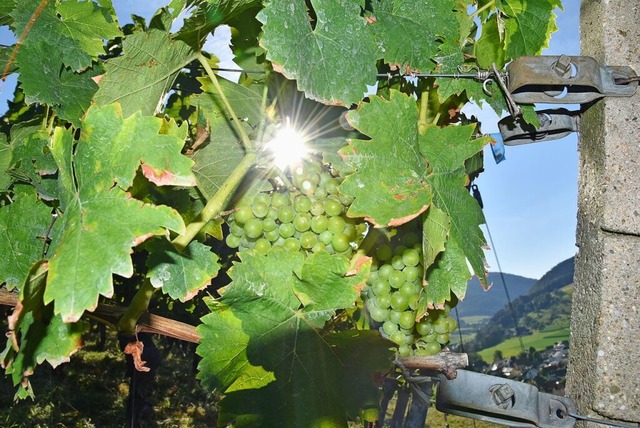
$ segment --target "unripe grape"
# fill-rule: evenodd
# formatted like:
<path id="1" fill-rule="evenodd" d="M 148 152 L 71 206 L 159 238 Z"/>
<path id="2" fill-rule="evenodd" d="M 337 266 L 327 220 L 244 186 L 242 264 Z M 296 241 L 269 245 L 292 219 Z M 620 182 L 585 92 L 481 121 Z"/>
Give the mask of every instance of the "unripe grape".
<path id="1" fill-rule="evenodd" d="M 248 237 L 253 239 L 257 238 L 262 235 L 262 222 L 255 218 L 250 218 L 244 225 L 244 229 L 247 236 Z"/>
<path id="2" fill-rule="evenodd" d="M 410 345 L 408 344 L 403 344 L 398 347 L 398 354 L 401 356 L 411 356 L 413 353 L 413 351 Z"/>
<path id="3" fill-rule="evenodd" d="M 268 212 L 266 216 L 266 218 L 276 220 L 278 219 L 278 209 L 274 208 L 275 207 L 270 207 Z"/>
<path id="4" fill-rule="evenodd" d="M 273 243 L 275 242 L 281 237 L 280 234 L 279 228 L 276 228 L 276 229 L 269 231 L 268 231 L 264 233 L 264 237 Z"/>
<path id="5" fill-rule="evenodd" d="M 381 308 L 389 308 L 391 305 L 391 295 L 389 294 L 378 294 L 380 295 L 376 295 L 376 305 Z"/>
<path id="6" fill-rule="evenodd" d="M 271 205 L 272 197 L 270 194 L 263 192 L 259 192 L 255 197 L 254 202 L 258 202 L 266 204 L 269 207 Z"/>
<path id="7" fill-rule="evenodd" d="M 268 205 L 262 202 L 255 202 L 252 207 L 252 212 L 255 217 L 261 219 L 266 217 L 270 209 Z"/>
<path id="8" fill-rule="evenodd" d="M 404 311 L 406 312 L 402 312 L 399 323 L 400 327 L 404 328 L 405 329 L 410 329 L 414 327 L 415 321 L 415 312 L 411 311 Z"/>
<path id="9" fill-rule="evenodd" d="M 431 323 L 425 320 L 421 320 L 421 321 L 417 323 L 415 328 L 417 333 L 421 336 L 425 336 L 429 334 L 433 333 L 433 327 Z"/>
<path id="10" fill-rule="evenodd" d="M 451 333 L 455 331 L 457 327 L 457 323 L 455 319 L 451 317 L 447 317 L 446 319 L 448 326 L 448 332 Z"/>
<path id="11" fill-rule="evenodd" d="M 339 216 L 333 216 L 328 219 L 328 230 L 332 232 L 334 234 L 342 233 L 345 227 L 345 222 L 343 218 Z"/>
<path id="12" fill-rule="evenodd" d="M 291 223 L 295 217 L 296 214 L 293 208 L 289 206 L 284 206 L 279 209 L 278 214 L 278 220 L 282 223 Z"/>
<path id="13" fill-rule="evenodd" d="M 310 211 L 312 215 L 317 216 L 324 214 L 325 210 L 324 205 L 324 203 L 320 201 L 316 201 L 311 204 L 309 211 Z"/>
<path id="14" fill-rule="evenodd" d="M 274 219 L 268 218 L 266 218 L 262 221 L 262 225 L 263 231 L 267 232 L 272 231 L 278 227 L 278 226 Z"/>
<path id="15" fill-rule="evenodd" d="M 225 241 L 228 247 L 233 248 L 238 248 L 240 244 L 241 238 L 233 234 L 228 234 L 225 239 Z"/>
<path id="16" fill-rule="evenodd" d="M 393 322 L 397 324 L 399 324 L 400 318 L 403 312 L 402 311 L 392 310 L 389 315 L 389 319 Z"/>
<path id="17" fill-rule="evenodd" d="M 421 269 L 416 266 L 407 266 L 402 270 L 405 274 L 406 280 L 409 282 L 419 282 L 421 279 Z"/>
<path id="18" fill-rule="evenodd" d="M 339 216 L 342 212 L 343 208 L 342 204 L 338 201 L 333 199 L 327 199 L 325 203 L 325 212 L 326 212 L 328 216 Z"/>
<path id="19" fill-rule="evenodd" d="M 333 178 L 330 178 L 325 184 L 325 188 L 328 194 L 337 194 L 340 183 L 337 179 Z"/>
<path id="20" fill-rule="evenodd" d="M 234 221 L 230 226 L 230 230 L 231 234 L 232 234 L 239 238 L 243 236 L 244 236 L 245 232 L 243 227 L 241 225 Z"/>
<path id="21" fill-rule="evenodd" d="M 272 194 L 271 201 L 271 206 L 278 209 L 285 206 L 289 205 L 289 201 L 287 197 L 281 193 L 277 192 L 276 192 Z"/>
<path id="22" fill-rule="evenodd" d="M 291 251 L 296 252 L 300 250 L 300 241 L 295 238 L 291 237 L 284 240 L 284 246 L 287 250 Z"/>
<path id="23" fill-rule="evenodd" d="M 271 247 L 271 244 L 267 239 L 263 238 L 259 238 L 255 243 L 254 249 L 259 253 L 264 254 L 265 254 L 269 251 Z"/>
<path id="24" fill-rule="evenodd" d="M 377 322 L 382 322 L 386 321 L 389 317 L 389 310 L 387 309 L 378 308 L 375 304 L 368 304 L 367 307 L 370 315 L 373 320 Z"/>
<path id="25" fill-rule="evenodd" d="M 253 213 L 251 207 L 247 205 L 243 204 L 239 205 L 234 213 L 234 217 L 235 221 L 239 223 L 240 225 L 244 225 L 248 220 L 253 218 Z"/>
<path id="26" fill-rule="evenodd" d="M 400 293 L 396 292 L 391 295 L 391 306 L 394 310 L 399 311 L 403 311 L 407 309 L 408 307 L 408 298 Z"/>
<path id="27" fill-rule="evenodd" d="M 395 270 L 390 273 L 388 280 L 391 287 L 398 289 L 399 288 L 405 284 L 405 273 L 400 270 Z"/>
<path id="28" fill-rule="evenodd" d="M 317 242 L 313 247 L 311 250 L 314 254 L 315 253 L 322 251 L 326 251 L 326 249 L 325 245 L 321 242 Z"/>
<path id="29" fill-rule="evenodd" d="M 412 248 L 408 248 L 410 249 L 405 250 L 402 255 L 402 260 L 405 266 L 414 266 L 418 265 L 420 258 L 419 252 Z"/>
<path id="30" fill-rule="evenodd" d="M 333 235 L 330 231 L 326 230 L 320 234 L 319 237 L 320 242 L 321 242 L 325 245 L 330 245 L 332 241 Z"/>
<path id="31" fill-rule="evenodd" d="M 398 325 L 388 320 L 383 323 L 382 329 L 384 333 L 388 336 L 390 336 L 394 333 L 398 332 L 400 330 L 399 329 Z"/>
<path id="32" fill-rule="evenodd" d="M 400 271 L 405 267 L 403 260 L 402 262 L 402 257 L 399 255 L 397 255 L 392 258 L 391 263 L 392 266 L 395 270 Z"/>
<path id="33" fill-rule="evenodd" d="M 350 242 L 347 236 L 341 233 L 338 233 L 332 236 L 331 244 L 335 251 L 340 252 L 345 251 L 350 248 Z"/>
<path id="34" fill-rule="evenodd" d="M 291 223 L 284 223 L 279 226 L 279 232 L 281 237 L 286 238 L 292 237 L 295 233 L 295 228 L 293 224 Z"/>
<path id="35" fill-rule="evenodd" d="M 390 335 L 390 340 L 399 345 L 402 345 L 406 343 L 406 339 L 405 334 L 400 331 L 397 331 Z"/>
<path id="36" fill-rule="evenodd" d="M 425 343 L 424 347 L 420 348 L 416 351 L 416 355 L 427 355 L 425 356 L 435 355 L 439 353 L 441 349 L 440 343 L 436 342 L 427 342 L 429 343 Z"/>
<path id="37" fill-rule="evenodd" d="M 441 334 L 437 334 L 436 338 L 437 342 L 443 345 L 446 345 L 449 341 L 449 334 L 447 333 L 443 333 Z"/>
<path id="38" fill-rule="evenodd" d="M 294 208 L 297 213 L 305 213 L 309 212 L 311 205 L 311 201 L 307 196 L 303 195 L 300 195 L 296 197 L 294 204 Z"/>
<path id="39" fill-rule="evenodd" d="M 319 234 L 327 230 L 328 225 L 328 221 L 327 217 L 320 215 L 316 216 L 311 219 L 311 230 L 317 234 Z"/>
<path id="40" fill-rule="evenodd" d="M 449 323 L 447 322 L 447 318 L 443 316 L 439 316 L 434 323 L 434 329 L 436 333 L 441 334 L 447 333 L 449 330 Z"/>
<path id="41" fill-rule="evenodd" d="M 393 267 L 389 264 L 383 264 L 378 270 L 380 278 L 388 278 L 393 271 L 394 271 Z"/>
<path id="42" fill-rule="evenodd" d="M 316 244 L 318 240 L 317 235 L 310 231 L 308 231 L 301 234 L 300 239 L 300 243 L 301 247 L 305 249 L 309 249 L 313 248 Z"/>
<path id="43" fill-rule="evenodd" d="M 371 287 L 374 293 L 374 294 L 378 295 L 383 294 L 388 294 L 390 291 L 390 287 L 389 283 L 385 280 L 380 278 L 378 278 L 372 285 Z"/>
<path id="44" fill-rule="evenodd" d="M 293 224 L 296 230 L 300 232 L 303 232 L 308 231 L 311 225 L 311 219 L 308 214 L 298 214 L 294 217 L 293 222 Z"/>

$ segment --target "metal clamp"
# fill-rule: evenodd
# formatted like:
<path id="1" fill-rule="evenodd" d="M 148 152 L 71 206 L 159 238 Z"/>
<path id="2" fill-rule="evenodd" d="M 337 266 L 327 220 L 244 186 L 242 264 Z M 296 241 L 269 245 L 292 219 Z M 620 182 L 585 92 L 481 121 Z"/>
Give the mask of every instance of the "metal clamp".
<path id="1" fill-rule="evenodd" d="M 606 96 L 633 96 L 638 88 L 637 74 L 630 66 L 601 66 L 594 58 L 583 56 L 563 56 L 545 56 L 521 57 L 514 60 L 506 67 L 508 78 L 508 90 L 516 103 L 530 104 L 539 102 L 546 103 L 584 104 Z"/>
<path id="2" fill-rule="evenodd" d="M 563 397 L 541 392 L 533 385 L 508 379 L 462 370 L 457 370 L 457 379 L 449 380 L 441 374 L 436 399 L 436 408 L 442 412 L 504 425 L 512 427 L 525 428 L 537 427 L 542 428 L 570 428 L 574 426 L 575 419 L 567 415 L 576 413 L 575 403 L 569 397 Z"/>
<path id="3" fill-rule="evenodd" d="M 557 139 L 562 138 L 574 132 L 578 132 L 579 128 L 580 112 L 563 109 L 537 111 L 537 115 L 540 126 L 537 128 L 520 118 L 515 118 L 512 116 L 507 116 L 498 122 L 498 127 L 504 144 L 508 146 L 513 146 Z"/>

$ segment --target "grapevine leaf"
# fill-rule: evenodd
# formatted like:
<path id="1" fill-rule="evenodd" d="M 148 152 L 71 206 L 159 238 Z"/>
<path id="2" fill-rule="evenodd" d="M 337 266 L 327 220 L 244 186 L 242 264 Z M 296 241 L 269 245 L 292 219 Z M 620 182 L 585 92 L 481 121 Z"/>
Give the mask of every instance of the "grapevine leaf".
<path id="1" fill-rule="evenodd" d="M 522 119 L 528 124 L 532 125 L 537 128 L 541 127 L 538 117 L 537 113 L 535 110 L 534 105 L 523 105 L 519 105 L 522 112 Z"/>
<path id="2" fill-rule="evenodd" d="M 344 160 L 339 154 L 339 150 L 347 144 L 347 140 L 343 137 L 335 137 L 331 138 L 318 138 L 308 143 L 309 151 L 315 153 L 321 153 L 323 162 L 331 165 L 332 169 L 336 171 L 342 177 L 354 172 L 353 168 L 347 163 Z"/>
<path id="3" fill-rule="evenodd" d="M 0 26 L 8 25 L 12 23 L 13 19 L 11 16 L 11 13 L 15 6 L 14 1 L 5 1 L 0 4 Z"/>
<path id="4" fill-rule="evenodd" d="M 198 107 L 199 113 L 207 118 L 211 133 L 210 142 L 195 152 L 193 159 L 195 163 L 193 170 L 198 182 L 198 188 L 208 200 L 212 197 L 244 157 L 245 152 L 240 142 L 235 125 L 223 105 L 219 96 L 209 80 L 201 80 L 205 92 L 195 97 L 191 104 Z M 262 92 L 260 86 L 254 85 L 248 88 L 225 80 L 219 82 L 229 102 L 248 133 L 259 124 L 261 117 Z"/>
<path id="5" fill-rule="evenodd" d="M 217 255 L 210 250 L 212 248 L 193 240 L 182 252 L 178 252 L 167 240 L 155 240 L 145 247 L 151 252 L 146 264 L 149 268 L 148 275 L 153 286 L 161 289 L 173 299 L 178 299 L 183 302 L 191 299 L 201 290 L 210 284 L 212 278 L 216 276 L 220 267 Z"/>
<path id="6" fill-rule="evenodd" d="M 403 224 L 425 211 L 431 202 L 432 196 L 429 184 L 424 181 L 427 170 L 427 164 L 418 147 L 418 133 L 417 128 L 418 112 L 413 98 L 393 90 L 389 101 L 376 96 L 371 97 L 371 102 L 348 114 L 349 123 L 372 140 L 351 140 L 349 145 L 340 150 L 341 156 L 358 171 L 348 176 L 340 186 L 342 192 L 355 198 L 348 211 L 349 217 L 364 217 L 376 226 L 391 226 Z"/>
<path id="7" fill-rule="evenodd" d="M 314 370 L 323 372 L 325 376 L 321 382 L 311 385 L 302 383 L 282 388 L 275 382 L 258 389 L 239 390 L 226 394 L 221 403 L 221 413 L 218 422 L 224 425 L 245 426 L 283 426 L 283 420 L 298 421 L 303 425 L 330 427 L 347 425 L 346 416 L 353 420 L 360 415 L 362 409 L 378 409 L 380 400 L 379 387 L 372 373 L 382 373 L 390 364 L 388 346 L 375 331 L 347 331 L 325 335 L 327 347 L 315 353 L 310 349 L 305 357 L 305 368 L 295 367 L 291 375 L 299 375 L 302 370 Z M 337 367 L 324 363 L 328 360 L 340 360 L 341 365 Z M 301 402 L 306 398 L 310 399 L 308 403 Z M 290 374 L 282 372 L 283 377 Z M 278 407 L 273 403 L 281 403 Z"/>
<path id="8" fill-rule="evenodd" d="M 42 199 L 49 200 L 57 199 L 57 181 L 54 176 L 57 170 L 57 166 L 52 156 L 48 146 L 49 142 L 49 134 L 38 126 L 33 127 L 29 126 L 13 128 L 11 134 L 12 140 L 11 144 L 12 150 L 12 156 L 10 168 L 11 175 L 34 186 Z"/>
<path id="9" fill-rule="evenodd" d="M 425 2 L 421 0 L 396 0 L 392 1 L 372 1 L 373 12 L 371 28 L 377 43 L 382 46 L 384 61 L 403 70 L 420 71 L 425 72 L 433 69 L 435 64 L 431 59 L 435 56 L 442 39 L 458 40 L 460 29 L 458 21 L 453 11 L 455 5 L 453 0 L 444 0 L 437 2 Z"/>
<path id="10" fill-rule="evenodd" d="M 195 48 L 199 48 L 206 37 L 219 25 L 250 8 L 261 5 L 261 0 L 208 0 L 200 5 L 198 7 L 185 22 L 180 31 L 176 34 L 176 38 L 189 44 Z"/>
<path id="11" fill-rule="evenodd" d="M 20 67 L 20 74 L 19 79 L 25 94 L 25 101 L 29 104 L 37 102 L 50 105 L 59 117 L 69 121 L 75 126 L 79 126 L 80 120 L 90 106 L 91 100 L 97 89 L 97 85 L 92 79 L 96 72 L 90 69 L 81 73 L 75 73 L 63 67 L 59 58 L 52 54 L 53 46 L 48 40 L 37 40 L 23 44 L 16 56 L 16 62 Z"/>
<path id="12" fill-rule="evenodd" d="M 561 0 L 502 0 L 499 4 L 499 9 L 506 18 L 503 23 L 505 30 L 505 49 L 507 58 L 516 58 L 522 56 L 539 55 L 548 44 L 551 34 L 557 30 L 555 13 L 552 11 L 557 7 L 561 7 Z"/>
<path id="13" fill-rule="evenodd" d="M 46 2 L 41 12 L 37 16 L 35 13 L 37 3 L 30 0 L 17 0 L 15 8 L 12 14 L 14 21 L 13 26 L 16 34 L 21 34 L 26 27 L 30 26 L 24 46 L 45 42 L 49 50 L 37 57 L 38 59 L 48 56 L 55 60 L 58 64 L 55 71 L 58 72 L 62 63 L 73 71 L 79 71 L 91 65 L 93 61 L 97 60 L 99 55 L 105 53 L 104 46 L 104 41 L 123 35 L 112 17 L 112 7 L 105 8 L 93 1 L 79 2 L 75 1 L 59 2 Z M 27 52 L 23 52 L 21 48 L 16 55 L 16 63 L 23 70 L 34 65 L 34 59 L 27 56 Z M 36 21 L 30 21 L 34 15 Z"/>
<path id="14" fill-rule="evenodd" d="M 448 214 L 432 205 L 425 214 L 423 222 L 423 237 L 422 241 L 424 266 L 428 269 L 435 261 L 436 257 L 445 249 L 445 243 L 449 235 L 451 219 Z"/>
<path id="15" fill-rule="evenodd" d="M 376 77 L 376 61 L 379 55 L 377 47 L 361 13 L 363 4 L 362 0 L 344 0 L 339 2 L 326 0 L 311 0 L 310 5 L 315 13 L 316 20 L 311 24 L 307 3 L 281 0 L 267 1 L 264 8 L 256 18 L 263 23 L 263 35 L 260 43 L 267 51 L 267 59 L 271 61 L 275 69 L 282 72 L 287 78 L 295 79 L 300 90 L 305 92 L 307 97 L 327 104 L 348 105 L 359 102 L 366 91 L 366 85 L 374 85 Z"/>
<path id="16" fill-rule="evenodd" d="M 124 120 L 119 105 L 91 109 L 82 123 L 82 131 L 73 157 L 73 139 L 71 130 L 55 129 L 51 150 L 58 165 L 61 185 L 61 202 L 64 212 L 61 219 L 60 233 L 51 248 L 52 254 L 44 299 L 46 303 L 55 301 L 55 314 L 61 314 L 65 322 L 76 321 L 86 309 L 93 310 L 97 304 L 99 295 L 111 296 L 113 292 L 112 273 L 129 277 L 134 273 L 130 257 L 131 248 L 153 235 L 165 234 L 167 228 L 179 233 L 184 230 L 184 224 L 178 213 L 168 207 L 145 204 L 130 197 L 125 191 L 132 183 L 139 166 L 147 178 L 156 183 L 171 185 L 193 185 L 194 180 L 189 171 L 192 162 L 179 153 L 184 142 L 173 136 L 158 134 L 162 124 L 162 119 L 135 114 Z"/>
<path id="17" fill-rule="evenodd" d="M 0 283 L 5 282 L 9 290 L 22 286 L 27 278 L 30 268 L 42 255 L 44 241 L 51 218 L 51 209 L 44 204 L 38 201 L 35 195 L 24 194 L 13 203 L 0 208 L 0 255 Z"/>
<path id="18" fill-rule="evenodd" d="M 345 412 L 356 413 L 355 407 L 362 406 L 361 398 L 371 396 L 363 393 L 361 397 L 351 397 L 349 402 L 340 392 L 347 372 L 351 371 L 352 379 L 366 392 L 371 385 L 374 373 L 384 371 L 388 365 L 388 345 L 374 332 L 344 332 L 354 340 L 348 344 L 319 330 L 337 309 L 353 306 L 362 278 L 344 276 L 348 265 L 347 260 L 321 253 L 305 259 L 303 255 L 274 247 L 266 256 L 248 252 L 241 253 L 241 262 L 234 265 L 230 274 L 233 281 L 222 293 L 222 298 L 211 306 L 212 312 L 204 317 L 198 331 L 202 338 L 197 352 L 202 358 L 199 376 L 207 387 L 238 391 L 231 394 L 250 395 L 265 409 L 274 402 L 274 389 L 286 409 L 303 409 L 299 420 L 310 422 L 325 417 L 335 420 L 344 420 Z M 367 344 L 367 357 L 376 362 L 362 371 L 353 374 L 355 347 L 344 353 L 341 349 L 357 343 Z M 262 389 L 250 391 L 239 391 L 238 382 L 242 382 L 242 386 Z M 242 406 L 242 413 L 252 413 L 250 409 Z M 230 398 L 230 406 L 235 406 L 235 400 Z"/>
<path id="19" fill-rule="evenodd" d="M 486 244 L 479 225 L 485 222 L 482 211 L 477 202 L 469 193 L 466 188 L 468 178 L 465 172 L 465 161 L 480 151 L 491 140 L 487 137 L 469 140 L 474 130 L 474 126 L 460 126 L 443 128 L 429 127 L 421 140 L 420 149 L 429 160 L 432 170 L 431 174 L 427 178 L 433 189 L 433 204 L 448 214 L 451 219 L 450 239 L 455 239 L 469 261 L 475 274 L 479 277 L 481 283 L 486 285 L 486 275 L 483 248 Z"/>
<path id="20" fill-rule="evenodd" d="M 53 315 L 52 307 L 43 305 L 42 296 L 44 291 L 48 265 L 44 262 L 39 262 L 30 270 L 22 291 L 20 299 L 8 321 L 9 325 L 9 330 L 7 347 L 1 357 L 2 366 L 6 369 L 6 373 L 11 375 L 14 385 L 19 387 L 17 397 L 34 396 L 27 378 L 34 372 L 36 366 L 47 360 L 54 368 L 60 364 L 69 361 L 69 357 L 82 346 L 81 336 L 87 329 L 88 325 L 84 322 L 65 324 L 60 317 Z"/>
<path id="21" fill-rule="evenodd" d="M 493 14 L 482 26 L 482 34 L 475 44 L 475 53 L 479 67 L 485 69 L 490 69 L 495 63 L 499 70 L 505 65 L 505 56 L 504 43 L 498 22 L 498 14 Z"/>
<path id="22" fill-rule="evenodd" d="M 421 299 L 426 299 L 427 307 L 439 309 L 443 309 L 445 301 L 449 301 L 452 293 L 462 300 L 466 292 L 467 282 L 472 277 L 466 262 L 466 257 L 464 252 L 455 239 L 449 239 L 445 244 L 445 249 L 438 257 L 435 265 L 431 270 L 427 271 L 426 280 L 426 284 Z"/>
<path id="23" fill-rule="evenodd" d="M 144 115 L 153 115 L 160 108 L 164 97 L 171 87 L 179 71 L 186 65 L 195 59 L 197 55 L 187 43 L 172 40 L 168 32 L 155 28 L 135 33 L 126 37 L 123 42 L 123 55 L 106 62 L 106 72 L 100 81 L 100 86 L 93 101 L 100 106 L 110 104 L 117 101 L 121 103 L 124 115 L 128 116 L 140 110 Z"/>

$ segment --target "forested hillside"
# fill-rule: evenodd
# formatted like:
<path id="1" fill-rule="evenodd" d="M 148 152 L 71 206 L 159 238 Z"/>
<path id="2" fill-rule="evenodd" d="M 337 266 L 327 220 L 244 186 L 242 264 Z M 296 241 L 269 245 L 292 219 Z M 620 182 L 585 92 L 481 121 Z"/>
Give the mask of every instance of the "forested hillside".
<path id="1" fill-rule="evenodd" d="M 571 287 L 566 287 L 573 283 L 574 265 L 574 257 L 560 263 L 554 267 L 532 286 L 530 292 L 513 300 L 512 304 L 521 334 L 526 334 L 556 325 L 568 325 L 571 308 Z M 474 339 L 466 345 L 468 349 L 481 350 L 495 345 L 510 337 L 515 337 L 514 316 L 506 305 L 502 310 L 498 311 L 477 333 Z"/>
<path id="2" fill-rule="evenodd" d="M 501 274 L 497 272 L 490 272 L 488 276 L 489 284 L 493 284 L 489 290 L 484 291 L 475 275 L 469 282 L 465 299 L 458 304 L 458 310 L 461 317 L 475 316 L 479 315 L 492 316 L 507 304 L 506 294 L 503 288 Z M 536 283 L 536 279 L 528 278 L 517 275 L 504 273 L 504 280 L 508 288 L 510 297 L 514 299 L 520 296 L 527 294 Z"/>

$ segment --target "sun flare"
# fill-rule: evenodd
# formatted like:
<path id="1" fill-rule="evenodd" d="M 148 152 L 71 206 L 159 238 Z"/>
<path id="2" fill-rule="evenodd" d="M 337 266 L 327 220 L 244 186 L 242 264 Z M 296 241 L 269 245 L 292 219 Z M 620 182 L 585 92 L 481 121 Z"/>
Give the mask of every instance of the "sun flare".
<path id="1" fill-rule="evenodd" d="M 275 133 L 274 138 L 266 144 L 266 148 L 273 156 L 273 164 L 282 171 L 288 168 L 291 168 L 298 164 L 308 153 L 308 149 L 306 145 L 307 137 L 304 133 L 290 125 L 290 123 L 286 123 L 279 128 Z"/>

